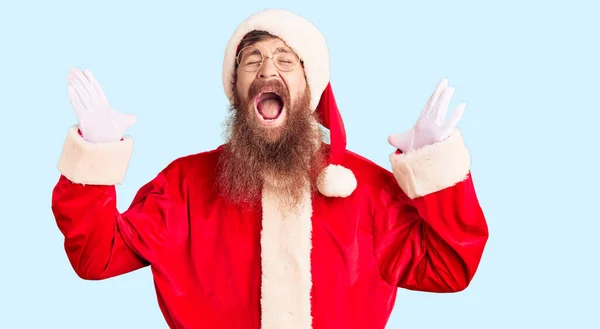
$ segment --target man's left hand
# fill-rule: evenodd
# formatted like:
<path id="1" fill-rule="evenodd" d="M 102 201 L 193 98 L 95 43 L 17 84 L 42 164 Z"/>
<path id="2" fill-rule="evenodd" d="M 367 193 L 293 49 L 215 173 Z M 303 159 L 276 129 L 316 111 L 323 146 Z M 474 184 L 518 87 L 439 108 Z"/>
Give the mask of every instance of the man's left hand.
<path id="1" fill-rule="evenodd" d="M 415 125 L 409 130 L 402 133 L 394 134 L 388 136 L 388 142 L 393 146 L 405 153 L 442 141 L 449 137 L 457 125 L 464 111 L 466 104 L 462 103 L 457 106 L 453 115 L 449 120 L 445 120 L 449 103 L 454 93 L 454 87 L 448 87 L 448 83 L 447 79 L 443 79 L 437 86 L 424 107 Z"/>

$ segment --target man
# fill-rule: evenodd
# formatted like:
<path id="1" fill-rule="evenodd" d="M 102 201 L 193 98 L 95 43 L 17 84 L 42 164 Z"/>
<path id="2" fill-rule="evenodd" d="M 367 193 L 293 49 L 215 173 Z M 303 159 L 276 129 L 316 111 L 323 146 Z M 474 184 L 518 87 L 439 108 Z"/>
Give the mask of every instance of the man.
<path id="1" fill-rule="evenodd" d="M 61 175 L 53 193 L 52 206 L 58 226 L 65 237 L 65 251 L 75 271 L 82 279 L 101 280 L 151 266 L 160 307 L 170 328 L 304 328 L 384 328 L 393 307 L 398 288 L 435 292 L 457 292 L 466 288 L 474 276 L 488 237 L 487 225 L 477 199 L 469 170 L 470 158 L 456 126 L 463 107 L 447 122 L 443 122 L 452 91 L 444 79 L 437 87 L 412 130 L 390 136 L 388 141 L 398 149 L 390 155 L 391 172 L 347 150 L 344 129 L 329 81 L 329 57 L 324 37 L 312 24 L 297 15 L 281 10 L 264 10 L 253 15 L 237 27 L 227 46 L 223 66 L 223 86 L 231 102 L 228 141 L 216 149 L 178 158 L 138 191 L 130 207 L 121 214 L 116 207 L 115 184 L 122 182 L 133 149 L 132 139 L 122 134 L 134 121 L 134 117 L 113 111 L 92 72 L 72 69 L 67 90 L 80 123 L 69 131 L 58 165 Z M 324 143 L 320 124 L 329 129 L 331 144 Z"/>

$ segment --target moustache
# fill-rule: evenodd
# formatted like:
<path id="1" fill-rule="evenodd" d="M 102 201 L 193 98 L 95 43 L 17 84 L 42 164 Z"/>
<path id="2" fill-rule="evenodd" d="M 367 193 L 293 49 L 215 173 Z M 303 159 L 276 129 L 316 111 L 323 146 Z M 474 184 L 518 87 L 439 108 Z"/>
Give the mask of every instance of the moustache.
<path id="1" fill-rule="evenodd" d="M 248 96 L 248 101 L 251 101 L 262 92 L 266 90 L 276 93 L 280 97 L 283 102 L 285 106 L 290 104 L 290 98 L 289 93 L 287 89 L 281 81 L 275 80 L 255 80 L 251 85 L 249 89 Z"/>

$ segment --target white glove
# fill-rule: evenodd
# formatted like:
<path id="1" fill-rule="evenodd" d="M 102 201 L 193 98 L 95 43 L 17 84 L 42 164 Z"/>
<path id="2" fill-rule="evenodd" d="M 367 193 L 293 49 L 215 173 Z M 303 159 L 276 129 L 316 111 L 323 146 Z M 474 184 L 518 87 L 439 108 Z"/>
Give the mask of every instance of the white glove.
<path id="1" fill-rule="evenodd" d="M 458 104 L 451 119 L 447 121 L 445 119 L 450 100 L 454 93 L 454 88 L 448 86 L 448 81 L 444 78 L 437 86 L 424 107 L 415 125 L 409 130 L 402 133 L 389 135 L 388 142 L 393 146 L 405 153 L 442 141 L 449 137 L 457 125 L 466 107 L 465 103 Z"/>
<path id="2" fill-rule="evenodd" d="M 67 77 L 69 98 L 74 109 L 79 123 L 79 128 L 85 140 L 92 143 L 106 143 L 120 141 L 126 129 L 127 129 L 135 123 L 136 119 L 134 115 L 120 113 L 111 108 L 102 88 L 93 75 L 91 71 L 85 69 L 82 73 L 78 68 L 72 67 Z"/>

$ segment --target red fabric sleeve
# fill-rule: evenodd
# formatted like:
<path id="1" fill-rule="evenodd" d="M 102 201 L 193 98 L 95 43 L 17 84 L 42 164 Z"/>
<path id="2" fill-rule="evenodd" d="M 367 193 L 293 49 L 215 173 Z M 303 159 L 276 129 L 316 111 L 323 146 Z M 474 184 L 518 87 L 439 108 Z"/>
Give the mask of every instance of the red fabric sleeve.
<path id="1" fill-rule="evenodd" d="M 110 185 L 86 185 L 74 183 L 61 175 L 52 193 L 52 210 L 59 229 L 64 236 L 64 247 L 70 263 L 79 277 L 90 280 L 105 279 L 136 270 L 150 264 L 158 255 L 166 229 L 166 224 L 172 202 L 167 192 L 167 179 L 163 171 L 157 177 L 142 187 L 137 193 L 129 208 L 122 214 L 117 209 L 117 200 L 115 186 Z"/>
<path id="2" fill-rule="evenodd" d="M 412 290 L 431 292 L 455 292 L 463 290 L 469 285 L 477 270 L 488 238 L 488 227 L 476 195 L 470 172 L 466 179 L 450 187 L 411 200 L 391 178 L 388 188 L 380 194 L 380 204 L 376 206 L 374 222 L 375 252 L 384 280 L 396 286 Z"/>

